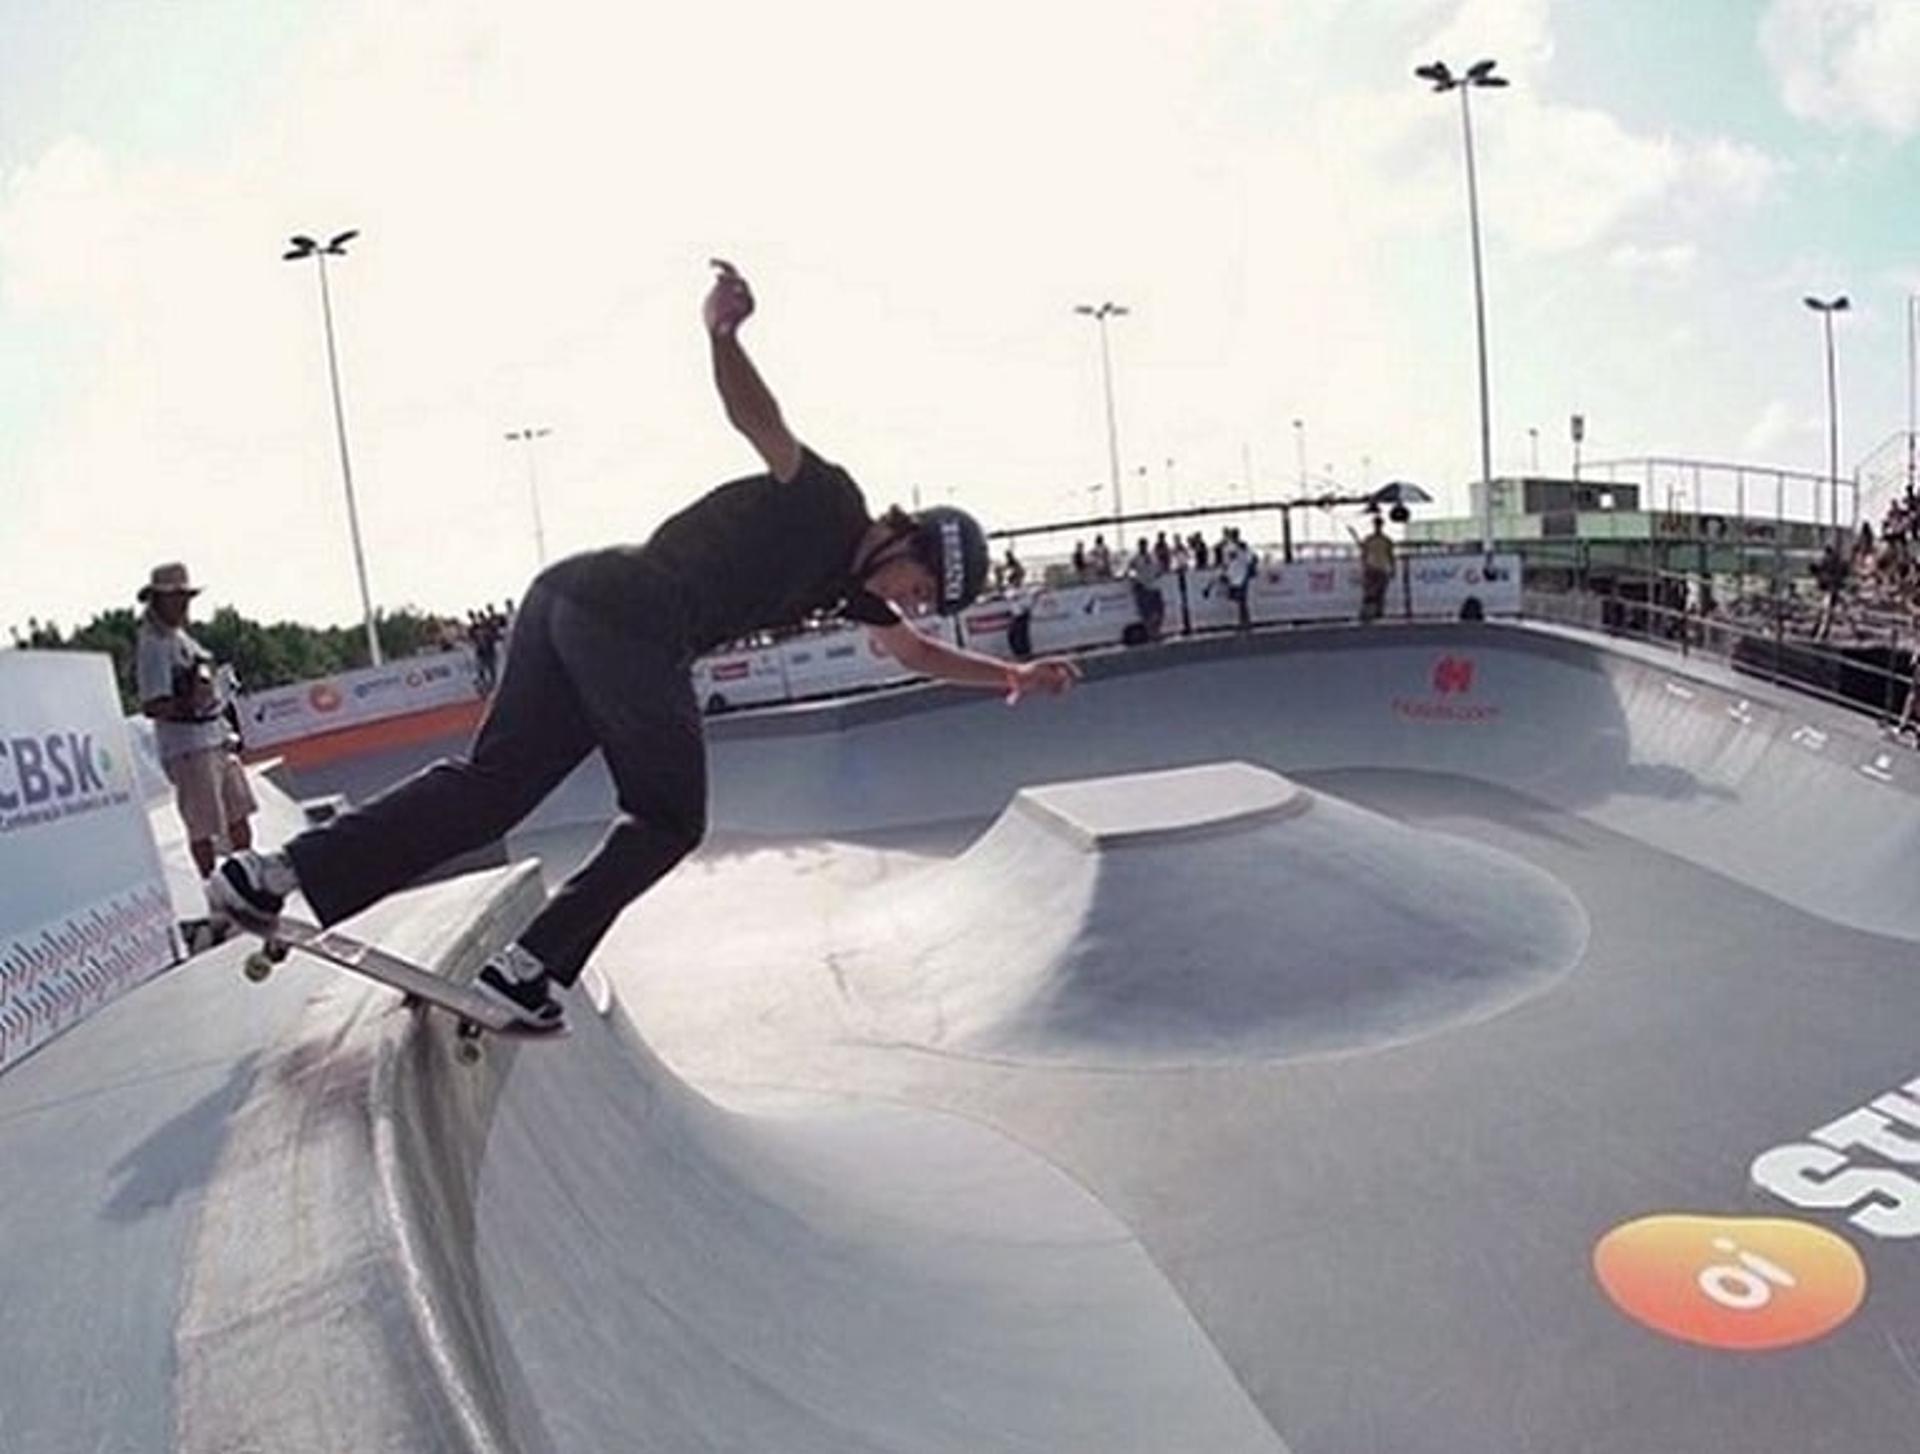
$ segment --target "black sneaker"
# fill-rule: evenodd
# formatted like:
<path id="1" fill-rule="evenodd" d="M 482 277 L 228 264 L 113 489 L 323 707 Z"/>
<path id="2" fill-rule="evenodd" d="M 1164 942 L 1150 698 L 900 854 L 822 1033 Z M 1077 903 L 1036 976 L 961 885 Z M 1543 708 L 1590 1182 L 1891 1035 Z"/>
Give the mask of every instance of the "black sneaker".
<path id="1" fill-rule="evenodd" d="M 263 856 L 250 850 L 223 858 L 206 882 L 206 891 L 210 907 L 216 915 L 223 916 L 255 932 L 267 934 L 274 930 L 285 901 L 285 895 L 274 890 Z"/>
<path id="2" fill-rule="evenodd" d="M 566 1029 L 564 1006 L 551 993 L 552 980 L 542 971 L 530 978 L 516 978 L 497 957 L 485 965 L 476 976 L 475 983 L 483 995 L 510 1013 L 518 1024 L 532 1030 L 551 1033 Z"/>

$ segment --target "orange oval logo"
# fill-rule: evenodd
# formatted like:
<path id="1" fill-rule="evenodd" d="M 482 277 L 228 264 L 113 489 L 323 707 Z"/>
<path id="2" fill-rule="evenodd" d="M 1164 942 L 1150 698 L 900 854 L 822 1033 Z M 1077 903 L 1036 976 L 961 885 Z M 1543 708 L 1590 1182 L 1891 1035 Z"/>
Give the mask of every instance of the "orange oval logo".
<path id="1" fill-rule="evenodd" d="M 1715 1348 L 1748 1351 L 1788 1347 L 1821 1338 L 1848 1321 L 1866 1298 L 1865 1264 L 1850 1243 L 1818 1226 L 1786 1219 L 1661 1215 L 1631 1221 L 1609 1232 L 1594 1248 L 1594 1269 L 1602 1288 L 1624 1313 L 1656 1331 L 1687 1342 Z"/>
<path id="2" fill-rule="evenodd" d="M 339 709 L 343 703 L 343 699 L 337 687 L 331 681 L 322 681 L 313 685 L 309 692 L 309 701 L 315 710 L 322 713 L 328 713 Z"/>

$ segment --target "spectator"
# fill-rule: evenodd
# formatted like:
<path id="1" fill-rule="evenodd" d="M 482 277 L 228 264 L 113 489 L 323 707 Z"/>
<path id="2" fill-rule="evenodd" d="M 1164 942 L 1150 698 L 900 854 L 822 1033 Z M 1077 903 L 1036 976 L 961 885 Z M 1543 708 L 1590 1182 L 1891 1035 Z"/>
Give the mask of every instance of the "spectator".
<path id="1" fill-rule="evenodd" d="M 1251 628 L 1250 596 L 1252 583 L 1257 570 L 1257 557 L 1241 539 L 1237 530 L 1228 529 L 1222 537 L 1220 556 L 1230 598 L 1235 603 L 1238 613 L 1237 630 L 1247 633 Z"/>
<path id="2" fill-rule="evenodd" d="M 1850 575 L 1849 562 L 1836 543 L 1830 542 L 1812 569 L 1815 581 L 1823 596 L 1823 603 L 1814 635 L 1817 640 L 1826 640 L 1838 611 L 1840 597 L 1846 588 Z"/>
<path id="3" fill-rule="evenodd" d="M 1194 566 L 1191 548 L 1184 537 L 1176 537 L 1173 547 L 1171 566 L 1173 570 L 1184 574 Z"/>
<path id="4" fill-rule="evenodd" d="M 1023 564 L 1017 559 L 1011 545 L 1006 550 L 1002 567 L 1004 586 L 1008 591 L 1018 591 L 1024 586 L 1026 575 Z"/>
<path id="5" fill-rule="evenodd" d="M 1087 581 L 1089 565 L 1087 552 L 1083 541 L 1076 540 L 1072 555 L 1072 566 L 1076 582 L 1083 583 Z"/>
<path id="6" fill-rule="evenodd" d="M 231 695 L 234 679 L 186 629 L 192 598 L 197 594 L 184 563 L 158 565 L 136 597 L 145 608 L 138 624 L 136 642 L 136 684 L 144 715 L 154 722 L 155 741 L 166 775 L 175 788 L 177 809 L 185 826 L 190 854 L 202 878 L 212 874 L 220 842 L 237 852 L 252 847 L 250 820 L 257 807 L 235 749 L 238 745 Z"/>
<path id="7" fill-rule="evenodd" d="M 1153 551 L 1161 576 L 1169 573 L 1173 568 L 1173 551 L 1165 531 L 1158 532 Z"/>
<path id="8" fill-rule="evenodd" d="M 1902 710 L 1892 730 L 1896 736 L 1916 735 L 1916 718 L 1920 716 L 1920 643 L 1909 649 L 1910 665 L 1909 676 Z M 1914 612 L 1914 626 L 1920 630 L 1920 609 Z"/>
<path id="9" fill-rule="evenodd" d="M 497 681 L 500 624 L 490 605 L 486 611 L 474 613 L 470 620 L 469 634 L 474 654 L 476 691 L 482 696 L 490 695 Z"/>
<path id="10" fill-rule="evenodd" d="M 1210 564 L 1209 550 L 1203 535 L 1198 531 L 1189 536 L 1189 544 L 1192 554 L 1192 565 L 1195 570 L 1206 571 Z"/>
<path id="11" fill-rule="evenodd" d="M 1381 515 L 1377 511 L 1372 514 L 1372 530 L 1360 543 L 1363 591 L 1360 619 L 1363 624 L 1378 620 L 1383 613 L 1386 594 L 1392 579 L 1395 563 L 1395 551 L 1391 539 L 1387 536 Z"/>
<path id="12" fill-rule="evenodd" d="M 1129 565 L 1128 574 L 1136 607 L 1140 613 L 1143 640 L 1158 640 L 1164 623 L 1165 601 L 1158 584 L 1162 574 L 1157 556 L 1143 537 Z"/>
<path id="13" fill-rule="evenodd" d="M 1094 580 L 1108 580 L 1114 576 L 1111 550 L 1105 542 L 1103 534 L 1096 534 L 1089 558 L 1089 564 Z"/>

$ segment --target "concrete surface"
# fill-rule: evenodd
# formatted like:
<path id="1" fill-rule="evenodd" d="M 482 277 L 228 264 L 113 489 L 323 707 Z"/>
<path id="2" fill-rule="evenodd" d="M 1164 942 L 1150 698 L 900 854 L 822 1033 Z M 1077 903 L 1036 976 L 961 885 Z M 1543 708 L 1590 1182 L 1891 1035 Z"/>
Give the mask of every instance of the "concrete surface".
<path id="1" fill-rule="evenodd" d="M 1920 1076 L 1916 761 L 1858 720 L 1734 676 L 1555 630 L 1463 626 L 1321 631 L 1098 658 L 1073 698 L 1021 706 L 934 689 L 715 723 L 712 844 L 624 917 L 598 960 L 619 991 L 606 1013 L 577 995 L 573 1038 L 454 1066 L 441 1030 L 314 966 L 240 992 L 220 951 L 142 990 L 0 1078 L 0 1333 L 0 1448 L 15 1449 L 1015 1450 L 1826 1451 L 1905 1447 L 1920 1409 L 1920 1251 L 1829 1209 L 1795 1209 L 1751 1182 L 1751 1163 Z M 1870 1281 L 1860 1312 L 1824 1339 L 1757 1356 L 1679 1343 L 1624 1316 L 1590 1271 L 1597 1239 L 1634 1217 L 1679 1212 L 1799 1219 L 1849 1239 Z M 469 962 L 527 911 L 526 880 L 492 874 L 383 906 L 380 933 L 448 963 Z M 556 877 L 591 846 L 606 784 L 589 765 L 510 844 Z M 1885 1133 L 1851 1155 L 1891 1173 L 1908 1143 Z"/>

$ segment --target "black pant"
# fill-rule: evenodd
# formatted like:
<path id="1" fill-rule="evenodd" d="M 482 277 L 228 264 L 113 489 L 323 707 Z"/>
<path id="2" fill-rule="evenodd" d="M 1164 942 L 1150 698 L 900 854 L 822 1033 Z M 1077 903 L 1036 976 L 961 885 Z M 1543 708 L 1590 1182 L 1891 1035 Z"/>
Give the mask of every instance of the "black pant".
<path id="1" fill-rule="evenodd" d="M 504 671 L 467 760 L 442 760 L 323 827 L 304 833 L 286 846 L 304 893 L 325 924 L 347 917 L 463 852 L 495 842 L 529 813 L 595 747 L 604 752 L 622 812 L 592 857 L 563 885 L 518 941 L 563 984 L 571 984 L 620 911 L 698 845 L 705 833 L 707 787 L 703 725 L 691 686 L 688 654 L 670 642 L 621 628 L 564 596 L 542 576 L 529 588 L 516 618 Z"/>

